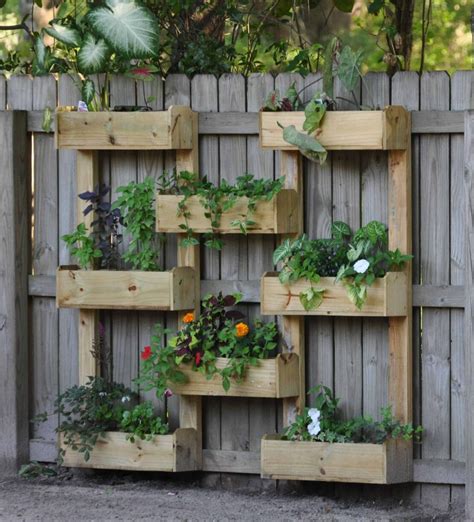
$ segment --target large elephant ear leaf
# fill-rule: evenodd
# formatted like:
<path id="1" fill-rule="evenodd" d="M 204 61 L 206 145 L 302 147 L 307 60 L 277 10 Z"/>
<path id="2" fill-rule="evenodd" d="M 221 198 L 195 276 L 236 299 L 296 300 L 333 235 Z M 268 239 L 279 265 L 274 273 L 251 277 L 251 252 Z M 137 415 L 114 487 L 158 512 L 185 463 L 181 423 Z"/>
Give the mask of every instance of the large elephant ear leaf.
<path id="1" fill-rule="evenodd" d="M 86 17 L 95 32 L 106 41 L 113 50 L 125 58 L 150 58 L 157 55 L 159 44 L 159 30 L 157 20 L 151 11 L 144 7 L 137 4 L 132 0 L 108 0 L 105 6 L 93 8 Z"/>
<path id="2" fill-rule="evenodd" d="M 88 34 L 84 39 L 83 43 L 77 55 L 77 62 L 80 71 L 85 74 L 91 74 L 103 72 L 106 68 L 109 57 L 111 53 L 108 46 L 104 40 L 94 38 L 92 35 Z"/>
<path id="3" fill-rule="evenodd" d="M 61 25 L 62 24 L 52 23 L 51 25 L 44 28 L 44 30 L 50 37 L 54 38 L 70 48 L 79 47 L 81 43 L 81 35 L 78 30 L 73 28 Z"/>

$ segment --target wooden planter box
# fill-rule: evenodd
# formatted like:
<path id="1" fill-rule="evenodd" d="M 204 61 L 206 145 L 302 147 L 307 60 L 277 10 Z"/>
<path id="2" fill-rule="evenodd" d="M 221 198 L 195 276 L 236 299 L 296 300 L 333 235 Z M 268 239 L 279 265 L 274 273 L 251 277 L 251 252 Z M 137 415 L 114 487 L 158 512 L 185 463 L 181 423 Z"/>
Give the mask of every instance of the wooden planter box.
<path id="1" fill-rule="evenodd" d="M 335 278 L 331 277 L 321 278 L 319 283 L 313 285 L 315 288 L 326 288 L 321 305 L 313 310 L 306 311 L 300 302 L 299 295 L 301 291 L 311 287 L 311 283 L 306 279 L 302 279 L 290 285 L 283 285 L 279 280 L 277 273 L 265 273 L 261 280 L 261 314 L 266 315 L 357 316 L 380 317 L 403 316 L 407 314 L 407 280 L 405 272 L 388 272 L 385 277 L 377 279 L 373 285 L 368 288 L 366 302 L 360 311 L 350 302 L 345 288 L 342 283 L 335 283 Z"/>
<path id="2" fill-rule="evenodd" d="M 408 482 L 412 480 L 412 441 L 390 440 L 382 444 L 348 443 L 332 443 L 289 441 L 281 440 L 280 435 L 267 435 L 262 438 L 261 449 L 261 477 L 273 479 L 337 482 L 347 482 L 377 484 L 390 484 Z"/>
<path id="3" fill-rule="evenodd" d="M 221 377 L 215 374 L 209 381 L 206 376 L 197 371 L 192 370 L 191 365 L 182 365 L 181 369 L 188 379 L 185 384 L 172 384 L 171 387 L 174 392 L 181 395 L 220 396 L 246 397 L 277 398 L 296 397 L 299 393 L 299 357 L 295 354 L 280 354 L 275 358 L 260 360 L 257 367 L 247 367 L 245 379 L 240 383 L 232 382 L 228 393 L 224 390 Z M 227 366 L 228 358 L 218 358 L 216 367 L 221 368 Z"/>
<path id="4" fill-rule="evenodd" d="M 391 106 L 381 111 L 330 111 L 326 113 L 320 131 L 317 135 L 318 141 L 328 150 L 390 150 L 407 148 L 407 128 L 410 124 L 409 114 L 403 107 Z M 260 142 L 262 147 L 283 150 L 298 150 L 283 140 L 283 131 L 279 123 L 284 127 L 293 125 L 301 132 L 305 118 L 304 112 L 260 112 Z"/>
<path id="5" fill-rule="evenodd" d="M 249 234 L 277 234 L 296 233 L 298 229 L 298 197 L 295 190 L 283 189 L 271 201 L 260 201 L 251 217 L 256 224 L 248 229 Z M 173 232 L 178 233 L 183 231 L 179 226 L 185 224 L 185 219 L 178 216 L 178 205 L 184 196 L 166 195 L 157 195 L 157 208 L 156 231 L 167 233 Z M 186 206 L 190 214 L 188 225 L 197 233 L 212 233 L 211 220 L 205 216 L 206 211 L 202 205 L 198 196 L 192 196 L 187 201 Z M 220 227 L 214 231 L 221 234 L 240 234 L 240 228 L 231 225 L 232 221 L 246 219 L 248 204 L 248 198 L 240 198 L 229 211 L 222 213 Z"/>
<path id="6" fill-rule="evenodd" d="M 60 439 L 61 448 L 66 450 L 63 466 L 70 467 L 101 469 L 129 470 L 146 471 L 164 471 L 168 472 L 193 471 L 198 469 L 197 458 L 197 431 L 192 428 L 179 428 L 172 434 L 155 436 L 153 441 L 143 441 L 137 438 L 133 444 L 126 439 L 126 433 L 120 432 L 106 432 L 104 437 L 99 439 L 91 453 L 89 461 L 85 461 L 82 453 L 73 450 L 63 444 L 63 438 Z"/>
<path id="7" fill-rule="evenodd" d="M 56 279 L 56 299 L 58 308 L 105 309 L 150 310 L 172 311 L 193 309 L 195 305 L 195 271 L 189 267 L 181 267 L 162 272 L 122 271 L 94 270 L 81 270 L 76 266 L 62 266 L 57 270 Z"/>
<path id="8" fill-rule="evenodd" d="M 172 106 L 167 111 L 153 112 L 72 112 L 60 111 L 56 112 L 55 133 L 55 143 L 57 148 L 83 150 L 151 150 L 192 149 L 194 144 L 192 136 L 193 126 L 193 120 L 196 116 L 190 108 L 182 106 Z"/>

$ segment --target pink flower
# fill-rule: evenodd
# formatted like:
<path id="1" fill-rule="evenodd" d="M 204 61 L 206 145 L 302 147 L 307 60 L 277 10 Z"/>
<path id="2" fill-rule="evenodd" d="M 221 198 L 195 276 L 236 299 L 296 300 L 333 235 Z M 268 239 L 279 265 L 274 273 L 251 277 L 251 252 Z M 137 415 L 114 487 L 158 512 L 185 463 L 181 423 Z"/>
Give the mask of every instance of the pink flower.
<path id="1" fill-rule="evenodd" d="M 167 399 L 168 398 L 173 396 L 173 393 L 171 389 L 167 388 L 165 391 L 164 395 Z"/>
<path id="2" fill-rule="evenodd" d="M 146 360 L 150 358 L 152 354 L 151 347 L 152 346 L 145 346 L 143 351 L 142 351 L 140 355 L 142 360 L 146 361 Z"/>

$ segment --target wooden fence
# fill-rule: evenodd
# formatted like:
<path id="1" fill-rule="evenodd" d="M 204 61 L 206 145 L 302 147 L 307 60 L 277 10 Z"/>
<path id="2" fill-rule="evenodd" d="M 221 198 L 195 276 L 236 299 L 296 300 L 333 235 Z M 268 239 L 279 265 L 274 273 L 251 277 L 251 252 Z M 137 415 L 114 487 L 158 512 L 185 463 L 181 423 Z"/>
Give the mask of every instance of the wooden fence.
<path id="1" fill-rule="evenodd" d="M 458 72 L 452 76 L 441 73 L 399 73 L 391 79 L 384 74 L 368 74 L 360 88 L 360 102 L 370 105 L 400 104 L 413 112 L 413 132 L 414 346 L 414 420 L 426 429 L 423 445 L 415 449 L 415 485 L 409 489 L 411 497 L 444 508 L 464 498 L 465 468 L 464 279 L 466 222 L 463 148 L 464 110 L 471 108 L 473 72 Z M 29 396 L 29 416 L 52 410 L 55 397 L 77 381 L 77 311 L 55 309 L 55 277 L 56 266 L 70 262 L 69 254 L 60 237 L 75 227 L 75 152 L 55 149 L 52 134 L 41 131 L 42 110 L 47 107 L 77 104 L 79 96 L 69 77 L 14 78 L 0 80 L 0 108 L 27 111 L 25 118 L 31 142 L 23 138 L 23 148 L 31 143 L 32 203 L 30 215 L 26 196 L 21 220 L 32 219 L 31 261 L 26 260 L 29 276 L 29 325 L 21 325 L 29 335 L 29 386 L 19 399 Z M 267 93 L 276 87 L 283 90 L 295 80 L 298 87 L 309 86 L 301 95 L 306 99 L 319 87 L 315 76 L 283 75 L 222 76 L 200 75 L 191 80 L 180 74 L 146 83 L 143 91 L 129 78 L 116 77 L 111 80 L 112 104 L 142 104 L 144 96 L 155 96 L 154 108 L 160 110 L 172 104 L 190 105 L 200 113 L 200 172 L 214 182 L 250 172 L 259 177 L 274 177 L 279 171 L 279 155 L 259 148 L 257 113 Z M 387 402 L 387 320 L 315 317 L 306 319 L 307 387 L 322 383 L 333 387 L 346 415 L 376 415 Z M 387 184 L 386 157 L 384 152 L 334 152 L 324 166 L 305 163 L 305 232 L 311 237 L 328 237 L 332 220 L 344 220 L 354 228 L 374 219 L 387 222 Z M 204 400 L 204 467 L 210 480 L 239 480 L 220 472 L 241 473 L 244 482 L 259 471 L 260 436 L 278 430 L 282 416 L 279 402 L 261 399 L 209 398 Z M 222 253 L 202 249 L 203 293 L 219 290 L 243 292 L 246 310 L 251 318 L 259 313 L 259 277 L 271 268 L 275 238 L 227 236 Z M 113 351 L 113 377 L 129 386 L 139 370 L 139 351 L 148 343 L 153 325 L 158 322 L 175 329 L 175 314 L 110 312 L 103 314 L 107 340 Z M 130 181 L 159 176 L 164 168 L 173 168 L 174 157 L 171 153 L 119 152 L 101 154 L 101 178 L 114 189 Z M 29 431 L 29 447 L 31 459 L 54 460 L 56 417 Z M 162 252 L 166 268 L 176 265 L 176 239 L 169 236 Z M 19 375 L 23 389 L 27 380 L 26 362 L 20 359 L 3 365 Z M 0 252 L 0 281 L 15 259 L 1 262 L 13 253 L 2 245 Z M 172 397 L 167 404 L 171 425 L 177 424 L 177 398 Z M 2 154 L 9 150 L 6 134 L 2 129 L 0 147 Z M 0 310 L 0 327 L 13 316 Z M 336 94 L 347 98 L 342 88 L 336 84 Z M 0 391 L 6 379 L 0 366 Z M 9 195 L 4 192 L 0 196 L 5 203 Z"/>

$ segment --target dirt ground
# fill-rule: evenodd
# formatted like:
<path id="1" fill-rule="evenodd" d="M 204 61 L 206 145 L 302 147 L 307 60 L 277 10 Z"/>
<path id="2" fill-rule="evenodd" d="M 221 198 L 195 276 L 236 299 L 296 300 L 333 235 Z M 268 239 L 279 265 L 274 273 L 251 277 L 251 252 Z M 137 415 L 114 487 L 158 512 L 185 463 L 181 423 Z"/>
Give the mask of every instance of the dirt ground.
<path id="1" fill-rule="evenodd" d="M 250 489 L 234 492 L 222 487 L 201 486 L 195 479 L 165 481 L 162 476 L 151 480 L 149 475 L 93 473 L 84 474 L 76 472 L 62 472 L 58 477 L 26 479 L 18 478 L 0 479 L 0 521 L 82 521 L 148 521 L 155 520 L 178 521 L 299 521 L 304 520 L 327 521 L 398 521 L 463 520 L 462 511 L 451 510 L 450 514 L 437 512 L 429 507 L 414 506 L 396 499 L 387 499 L 372 501 L 358 499 L 336 498 L 302 488 L 276 492 L 270 488 L 257 491 Z"/>

